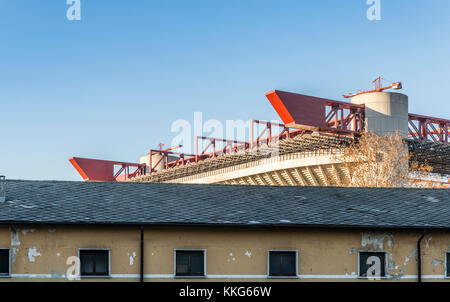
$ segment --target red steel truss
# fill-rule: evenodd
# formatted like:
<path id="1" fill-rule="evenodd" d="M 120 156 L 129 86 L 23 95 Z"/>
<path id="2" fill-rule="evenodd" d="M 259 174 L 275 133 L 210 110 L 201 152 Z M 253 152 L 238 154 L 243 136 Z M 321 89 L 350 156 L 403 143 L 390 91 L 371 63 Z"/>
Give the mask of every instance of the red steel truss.
<path id="1" fill-rule="evenodd" d="M 85 181 L 125 181 L 128 179 L 145 174 L 145 164 L 132 163 L 112 161 L 93 159 L 74 157 L 68 159 Z M 120 167 L 118 171 L 114 173 L 115 167 Z M 130 168 L 135 170 L 130 172 Z"/>
<path id="2" fill-rule="evenodd" d="M 249 143 L 235 140 L 231 140 L 219 138 L 206 137 L 202 136 L 196 136 L 195 141 L 195 162 L 211 157 L 215 157 L 229 153 L 237 152 L 239 150 L 243 149 L 247 149 Z M 201 153 L 199 153 L 199 140 L 206 140 L 210 143 L 203 149 Z M 225 146 L 216 151 L 217 142 L 225 143 Z M 211 147 L 213 152 L 207 153 L 207 150 Z"/>
<path id="3" fill-rule="evenodd" d="M 413 139 L 422 140 L 431 140 L 435 142 L 443 142 L 448 143 L 450 140 L 450 120 L 443 119 L 413 114 L 409 114 L 409 137 Z"/>
<path id="4" fill-rule="evenodd" d="M 250 134 L 251 140 L 247 142 L 241 141 L 200 136 L 196 136 L 195 143 L 195 154 L 176 153 L 170 150 L 150 150 L 149 156 L 158 154 L 162 157 L 154 164 L 151 163 L 152 169 L 149 170 L 149 174 L 156 172 L 155 168 L 162 162 L 166 163 L 164 168 L 168 169 L 192 163 L 197 163 L 204 160 L 221 156 L 242 150 L 247 151 L 257 146 L 291 138 L 311 132 L 307 130 L 291 129 L 282 124 L 257 120 L 252 120 L 250 126 Z M 263 124 L 265 126 L 261 133 L 254 139 L 254 134 L 255 124 Z M 199 148 L 199 141 L 204 140 L 209 142 L 201 151 Z M 274 126 L 283 129 L 279 134 L 272 135 L 273 127 Z M 217 145 L 221 142 L 222 146 Z"/>

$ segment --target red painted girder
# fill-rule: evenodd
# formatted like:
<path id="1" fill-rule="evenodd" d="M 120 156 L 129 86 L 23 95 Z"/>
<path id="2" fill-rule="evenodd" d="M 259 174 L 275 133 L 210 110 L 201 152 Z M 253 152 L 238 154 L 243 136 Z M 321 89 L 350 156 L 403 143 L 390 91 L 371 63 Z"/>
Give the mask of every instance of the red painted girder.
<path id="1" fill-rule="evenodd" d="M 409 120 L 427 120 L 430 122 L 438 124 L 450 124 L 450 120 L 446 119 L 433 117 L 422 115 L 415 114 L 409 113 L 408 116 L 409 116 Z"/>
<path id="2" fill-rule="evenodd" d="M 305 95 L 276 90 L 266 93 L 266 96 L 282 120 L 286 127 L 311 130 L 328 130 L 344 132 L 353 132 L 346 129 L 341 129 L 331 128 L 326 119 L 326 106 L 338 107 L 340 109 L 350 109 L 364 111 L 365 106 L 363 105 L 354 104 Z"/>
<path id="3" fill-rule="evenodd" d="M 85 181 L 116 181 L 125 177 L 124 175 L 120 175 L 116 178 L 114 172 L 114 166 L 116 165 L 130 167 L 142 167 L 146 164 L 130 163 L 124 162 L 93 159 L 76 157 L 73 157 L 69 159 L 70 162 L 79 173 Z"/>

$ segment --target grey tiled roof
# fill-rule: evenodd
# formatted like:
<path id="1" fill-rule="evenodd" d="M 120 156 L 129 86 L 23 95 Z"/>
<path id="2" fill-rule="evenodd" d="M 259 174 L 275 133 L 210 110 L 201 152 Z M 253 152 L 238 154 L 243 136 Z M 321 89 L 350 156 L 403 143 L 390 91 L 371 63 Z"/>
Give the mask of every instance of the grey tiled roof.
<path id="1" fill-rule="evenodd" d="M 17 181 L 11 180 L 6 182 L 6 202 L 0 205 L 0 224 L 12 223 L 79 224 L 101 224 L 212 225 L 258 227 L 276 226 L 285 227 L 375 227 L 398 228 L 437 228 L 450 229 L 450 190 L 426 189 L 386 189 L 364 188 L 248 186 L 210 185 L 189 185 L 154 183 L 67 182 L 55 181 Z"/>

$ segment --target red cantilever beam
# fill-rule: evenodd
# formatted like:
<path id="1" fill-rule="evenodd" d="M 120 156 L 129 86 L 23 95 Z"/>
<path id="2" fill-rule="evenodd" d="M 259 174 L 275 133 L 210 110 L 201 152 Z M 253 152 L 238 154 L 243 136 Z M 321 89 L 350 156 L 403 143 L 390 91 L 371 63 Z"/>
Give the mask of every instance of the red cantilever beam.
<path id="1" fill-rule="evenodd" d="M 282 120 L 286 127 L 295 128 L 304 130 L 325 131 L 329 131 L 343 133 L 358 133 L 363 129 L 364 113 L 365 106 L 346 102 L 337 101 L 311 96 L 281 91 L 274 90 L 265 94 Z M 335 116 L 335 121 L 330 123 L 329 119 Z M 327 109 L 331 111 L 327 115 Z"/>
<path id="2" fill-rule="evenodd" d="M 132 163 L 113 161 L 73 157 L 69 159 L 70 162 L 82 177 L 86 181 L 117 181 L 117 178 L 114 173 L 114 166 L 117 165 L 124 167 L 133 167 L 142 168 L 145 164 Z"/>
<path id="3" fill-rule="evenodd" d="M 282 91 L 274 90 L 265 94 L 266 96 L 286 126 L 294 128 L 312 128 L 311 130 L 327 127 L 325 120 L 317 117 L 325 117 L 325 108 L 326 100 L 324 99 Z"/>

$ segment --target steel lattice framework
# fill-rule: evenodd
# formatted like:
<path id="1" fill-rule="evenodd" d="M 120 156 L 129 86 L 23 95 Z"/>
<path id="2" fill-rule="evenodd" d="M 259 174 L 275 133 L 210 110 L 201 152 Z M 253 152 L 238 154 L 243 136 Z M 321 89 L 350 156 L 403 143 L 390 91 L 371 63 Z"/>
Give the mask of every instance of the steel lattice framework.
<path id="1" fill-rule="evenodd" d="M 163 182 L 237 165 L 258 161 L 265 158 L 295 153 L 301 153 L 306 157 L 311 157 L 323 154 L 331 154 L 342 148 L 349 146 L 354 140 L 347 137 L 339 137 L 328 135 L 315 135 L 307 134 L 305 135 L 296 137 L 267 144 L 263 144 L 251 150 L 243 150 L 219 156 L 213 157 L 200 161 L 177 166 L 170 169 L 162 170 L 152 174 L 135 178 L 133 181 L 152 182 Z M 411 161 L 416 161 L 420 164 L 426 164 L 433 167 L 433 172 L 450 175 L 450 144 L 430 141 L 420 141 L 410 139 L 406 140 L 411 156 Z"/>
<path id="2" fill-rule="evenodd" d="M 435 142 L 450 143 L 450 120 L 443 119 L 413 114 L 409 114 L 409 137 L 418 140 L 429 140 Z"/>

